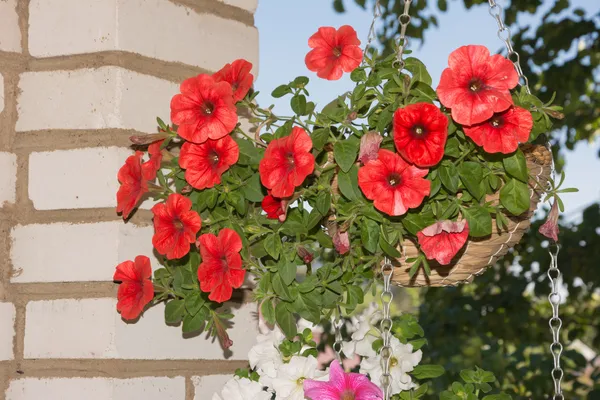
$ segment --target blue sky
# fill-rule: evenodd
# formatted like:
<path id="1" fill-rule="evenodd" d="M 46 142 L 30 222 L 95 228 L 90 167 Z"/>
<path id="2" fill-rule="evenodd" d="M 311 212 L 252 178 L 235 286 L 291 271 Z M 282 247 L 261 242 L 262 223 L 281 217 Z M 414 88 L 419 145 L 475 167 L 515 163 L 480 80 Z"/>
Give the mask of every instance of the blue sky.
<path id="1" fill-rule="evenodd" d="M 333 82 L 322 80 L 306 69 L 304 58 L 309 49 L 306 41 L 321 26 L 339 26 L 347 24 L 355 27 L 364 46 L 372 17 L 370 11 L 366 11 L 355 5 L 352 0 L 346 0 L 347 12 L 340 15 L 333 10 L 331 0 L 259 0 L 256 22 L 260 35 L 260 57 L 259 74 L 256 87 L 261 93 L 257 99 L 264 108 L 274 103 L 276 114 L 290 114 L 288 100 L 271 98 L 270 93 L 277 86 L 290 81 L 297 76 L 304 75 L 311 79 L 308 89 L 318 108 L 323 106 L 340 94 L 354 87 L 347 75 L 339 81 Z M 439 28 L 433 28 L 428 31 L 424 45 L 414 41 L 410 45 L 414 56 L 422 60 L 427 66 L 436 86 L 442 71 L 446 66 L 449 53 L 460 46 L 468 44 L 482 44 L 495 51 L 503 45 L 496 35 L 497 26 L 493 18 L 489 15 L 487 6 L 479 6 L 466 11 L 461 0 L 449 4 L 450 11 L 438 16 Z M 581 142 L 573 152 L 567 153 L 566 186 L 579 188 L 579 193 L 564 195 L 567 217 L 577 217 L 582 206 L 600 200 L 600 179 L 590 183 L 589 170 L 600 171 L 600 160 L 598 156 L 600 141 L 590 144 Z M 572 6 L 581 7 L 591 12 L 598 12 L 598 0 L 571 0 Z M 527 17 L 522 23 L 536 25 L 537 17 Z"/>

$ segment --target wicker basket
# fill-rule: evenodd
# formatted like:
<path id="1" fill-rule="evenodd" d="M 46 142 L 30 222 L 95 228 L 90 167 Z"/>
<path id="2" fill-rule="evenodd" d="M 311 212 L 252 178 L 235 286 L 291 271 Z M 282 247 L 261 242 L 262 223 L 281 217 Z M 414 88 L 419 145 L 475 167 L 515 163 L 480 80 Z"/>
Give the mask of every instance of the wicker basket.
<path id="1" fill-rule="evenodd" d="M 529 183 L 530 189 L 530 207 L 529 211 L 517 217 L 507 216 L 509 220 L 508 229 L 500 233 L 496 231 L 488 237 L 477 239 L 469 239 L 462 251 L 458 254 L 450 265 L 443 266 L 438 264 L 434 261 L 430 261 L 431 273 L 428 277 L 421 273 L 416 274 L 412 279 L 409 275 L 411 265 L 404 260 L 418 256 L 418 251 L 413 241 L 405 240 L 402 244 L 402 258 L 394 261 L 395 267 L 392 278 L 394 284 L 405 287 L 420 287 L 427 286 L 431 287 L 452 286 L 471 282 L 475 276 L 482 274 L 488 266 L 492 265 L 509 251 L 509 249 L 516 245 L 530 226 L 530 219 L 537 207 L 541 194 L 541 192 L 532 179 Z M 552 157 L 550 152 L 545 146 L 525 144 L 520 147 L 526 156 L 529 173 L 544 187 L 551 174 L 552 164 Z M 487 196 L 487 201 L 497 204 L 499 195 Z"/>

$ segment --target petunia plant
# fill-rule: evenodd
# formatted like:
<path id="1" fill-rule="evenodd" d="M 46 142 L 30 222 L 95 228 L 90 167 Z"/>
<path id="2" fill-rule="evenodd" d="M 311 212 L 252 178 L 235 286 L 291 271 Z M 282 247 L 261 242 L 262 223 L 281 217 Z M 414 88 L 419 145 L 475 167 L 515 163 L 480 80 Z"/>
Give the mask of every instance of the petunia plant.
<path id="1" fill-rule="evenodd" d="M 306 66 L 321 78 L 333 80 L 349 72 L 355 88 L 322 107 L 309 100 L 309 77 L 300 76 L 272 91 L 274 98 L 288 97 L 294 114 L 286 117 L 256 103 L 251 63 L 238 59 L 213 75 L 204 74 L 185 80 L 171 103 L 171 125 L 158 120 L 159 132 L 131 138 L 138 149 L 118 172 L 117 210 L 127 219 L 143 198 L 150 196 L 159 202 L 152 208 L 155 232 L 152 242 L 162 264 L 150 281 L 149 260 L 141 256 L 118 266 L 114 279 L 121 282 L 118 307 L 124 319 L 136 319 L 148 304 L 165 303 L 165 319 L 168 324 L 181 324 L 185 333 L 207 330 L 218 336 L 224 348 L 232 344 L 226 332 L 230 315 L 222 306 L 247 280 L 260 307 L 260 319 L 268 325 L 277 325 L 289 342 L 298 337 L 297 318 L 315 323 L 352 314 L 372 287 L 384 259 L 400 259 L 404 239 L 415 243 L 419 255 L 410 260 L 410 275 L 429 274 L 433 265 L 449 265 L 470 239 L 479 239 L 507 229 L 509 219 L 529 212 L 531 177 L 521 145 L 533 142 L 551 127 L 551 117 L 560 116 L 560 107 L 545 103 L 518 87 L 518 76 L 511 61 L 480 46 L 464 46 L 452 52 L 437 90 L 432 89 L 432 80 L 424 64 L 412 56 L 404 59 L 404 69 L 399 69 L 395 55 L 382 59 L 376 53 L 364 55 L 355 31 L 347 25 L 340 28 L 323 27 L 310 38 Z M 328 390 L 361 391 L 366 399 L 377 398 L 379 392 L 361 376 L 347 375 L 334 362 L 329 380 L 303 384 L 307 394 L 315 399 Z M 372 361 L 366 356 L 360 370 L 374 378 L 382 340 L 370 341 Z M 560 184 L 540 189 L 559 202 Z M 256 386 L 238 380 L 231 386 L 254 392 Z M 392 346 L 402 353 L 407 338 L 397 337 Z M 247 114 L 254 130 L 246 131 L 239 120 Z M 148 145 L 148 159 L 144 161 L 144 148 Z M 397 388 L 396 394 L 415 387 Z M 346 346 L 347 357 L 356 350 Z M 499 201 L 487 200 L 495 194 Z"/>

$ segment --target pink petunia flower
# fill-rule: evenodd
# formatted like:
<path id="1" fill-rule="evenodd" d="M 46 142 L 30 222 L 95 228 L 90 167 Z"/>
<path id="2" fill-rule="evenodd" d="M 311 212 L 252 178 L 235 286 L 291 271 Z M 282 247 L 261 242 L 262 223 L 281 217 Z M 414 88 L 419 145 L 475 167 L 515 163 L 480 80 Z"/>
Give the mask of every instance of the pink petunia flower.
<path id="1" fill-rule="evenodd" d="M 355 373 L 345 373 L 339 363 L 335 360 L 330 367 L 330 377 L 329 382 L 322 382 L 308 379 L 304 381 L 304 393 L 307 398 L 313 400 L 378 400 L 383 398 L 382 391 L 364 375 Z"/>

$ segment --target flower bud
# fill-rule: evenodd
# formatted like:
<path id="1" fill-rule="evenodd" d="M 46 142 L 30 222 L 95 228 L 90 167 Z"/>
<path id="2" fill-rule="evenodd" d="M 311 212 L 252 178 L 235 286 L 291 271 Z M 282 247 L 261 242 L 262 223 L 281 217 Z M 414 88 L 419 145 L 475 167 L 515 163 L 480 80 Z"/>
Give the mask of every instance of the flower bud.
<path id="1" fill-rule="evenodd" d="M 539 228 L 539 232 L 546 237 L 553 240 L 554 242 L 558 242 L 558 236 L 559 230 L 558 223 L 559 211 L 558 206 L 556 200 L 555 200 L 548 215 L 546 222 Z"/>
<path id="2" fill-rule="evenodd" d="M 305 264 L 308 264 L 312 262 L 315 256 L 304 247 L 300 246 L 297 249 L 297 254 L 301 257 Z"/>
<path id="3" fill-rule="evenodd" d="M 361 137 L 360 144 L 360 149 L 358 159 L 361 163 L 366 164 L 367 162 L 376 160 L 378 156 L 378 152 L 383 138 L 379 133 L 374 131 L 370 131 Z"/>

